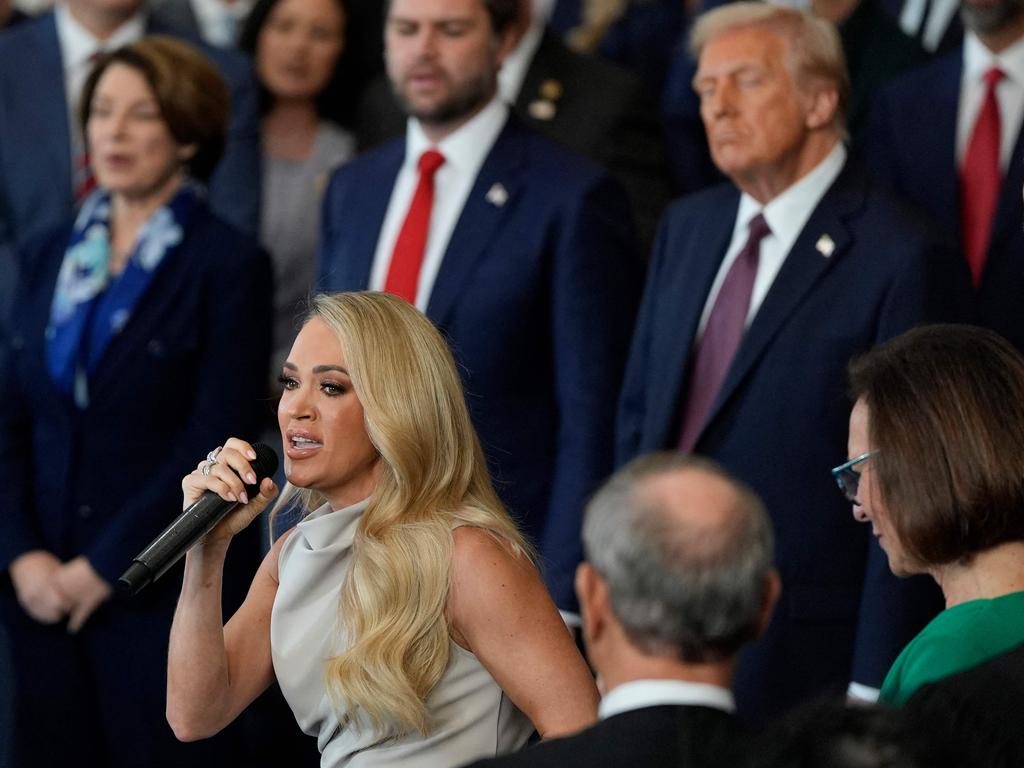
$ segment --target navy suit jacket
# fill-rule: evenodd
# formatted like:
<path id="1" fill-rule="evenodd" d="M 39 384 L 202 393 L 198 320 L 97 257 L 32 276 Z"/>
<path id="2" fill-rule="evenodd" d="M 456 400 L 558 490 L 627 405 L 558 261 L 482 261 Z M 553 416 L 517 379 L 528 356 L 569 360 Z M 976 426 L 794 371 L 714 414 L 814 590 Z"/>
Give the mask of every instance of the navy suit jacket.
<path id="1" fill-rule="evenodd" d="M 111 342 L 90 381 L 91 403 L 81 411 L 53 384 L 45 365 L 44 334 L 70 228 L 65 226 L 26 245 L 11 329 L 11 364 L 0 379 L 0 507 L 4 510 L 0 552 L 0 572 L 21 554 L 34 549 L 47 549 L 63 561 L 84 554 L 101 577 L 113 584 L 133 559 L 181 510 L 180 479 L 230 434 L 255 435 L 260 425 L 270 338 L 271 276 L 269 260 L 256 243 L 201 208 L 195 212 L 182 243 L 161 267 L 121 334 Z M 248 582 L 257 553 L 255 528 L 250 537 L 249 570 L 239 578 Z"/>
<path id="2" fill-rule="evenodd" d="M 756 720 L 824 690 L 844 690 L 850 679 L 878 687 L 895 656 L 933 612 L 934 586 L 894 579 L 868 527 L 856 523 L 828 471 L 846 458 L 849 403 L 845 369 L 851 357 L 926 320 L 950 316 L 948 287 L 967 279 L 957 259 L 929 240 L 923 228 L 849 162 L 807 221 L 746 333 L 694 450 L 713 458 L 751 485 L 765 502 L 776 531 L 776 558 L 783 582 L 782 599 L 767 635 L 743 655 L 736 686 L 740 711 Z M 663 221 L 640 312 L 620 404 L 616 460 L 621 463 L 643 453 L 676 446 L 694 339 L 710 287 L 731 238 L 740 196 L 732 185 L 721 185 L 676 202 Z M 830 256 L 818 244 L 824 236 L 832 242 Z M 918 586 L 931 595 L 921 603 Z"/>
<path id="3" fill-rule="evenodd" d="M 872 117 L 864 155 L 873 172 L 930 216 L 934 224 L 958 249 L 962 242 L 956 139 L 960 84 L 962 73 L 962 50 L 958 49 L 923 68 L 909 73 L 879 92 Z M 1021 190 L 1024 183 L 1024 141 L 1019 133 L 1001 188 L 982 280 L 975 298 L 975 319 L 1006 337 L 1020 349 L 1024 349 L 1024 240 Z"/>
<path id="4" fill-rule="evenodd" d="M 639 291 L 640 271 L 624 193 L 605 173 L 539 136 L 511 116 L 481 168 L 454 230 L 432 292 L 426 314 L 446 334 L 460 368 L 470 410 L 501 497 L 539 545 L 549 587 L 560 608 L 574 609 L 573 572 L 581 556 L 579 533 L 582 508 L 588 496 L 612 468 L 614 410 Z M 325 198 L 319 269 L 319 287 L 329 290 L 366 290 L 379 234 L 405 150 L 398 140 L 360 157 L 335 173 Z M 502 206 L 488 202 L 488 191 L 500 183 L 509 196 Z"/>
<path id="5" fill-rule="evenodd" d="M 0 251 L 14 246 L 69 219 L 73 212 L 72 159 L 62 60 L 54 16 L 52 12 L 0 34 Z M 260 156 L 257 92 L 249 62 L 243 55 L 206 46 L 196 40 L 186 39 L 214 62 L 230 87 L 232 114 L 225 152 L 209 183 L 209 200 L 213 211 L 243 231 L 255 236 L 259 232 Z M 174 30 L 151 18 L 147 25 L 147 34 L 176 34 Z"/>

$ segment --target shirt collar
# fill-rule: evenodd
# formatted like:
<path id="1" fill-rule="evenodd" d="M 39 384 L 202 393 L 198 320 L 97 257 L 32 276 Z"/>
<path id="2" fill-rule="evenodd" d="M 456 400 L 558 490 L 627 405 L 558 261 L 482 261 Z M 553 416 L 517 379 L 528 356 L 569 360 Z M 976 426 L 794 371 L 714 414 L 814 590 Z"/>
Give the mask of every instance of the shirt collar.
<path id="1" fill-rule="evenodd" d="M 963 66 L 965 79 L 974 82 L 980 82 L 988 69 L 993 66 L 998 66 L 1008 78 L 1018 83 L 1024 84 L 1024 37 L 998 54 L 995 54 L 987 48 L 973 32 L 965 30 L 963 50 Z"/>
<path id="2" fill-rule="evenodd" d="M 735 700 L 731 691 L 719 686 L 679 680 L 655 679 L 643 679 L 628 682 L 618 686 L 608 692 L 600 702 L 598 714 L 600 719 L 605 719 L 624 712 L 647 707 L 669 705 L 703 706 L 721 710 L 730 713 L 735 712 Z"/>
<path id="3" fill-rule="evenodd" d="M 407 130 L 405 167 L 415 169 L 421 154 L 428 149 L 435 148 L 445 156 L 445 168 L 452 168 L 475 173 L 493 145 L 508 118 L 509 108 L 497 94 L 480 112 L 436 145 L 427 138 L 417 120 L 410 117 Z"/>
<path id="4" fill-rule="evenodd" d="M 533 23 L 516 46 L 505 59 L 498 74 L 498 82 L 499 92 L 507 103 L 512 104 L 516 102 L 523 87 L 529 67 L 540 44 L 544 30 L 541 24 Z"/>
<path id="5" fill-rule="evenodd" d="M 110 37 L 103 41 L 97 39 L 77 21 L 61 2 L 55 9 L 55 22 L 65 72 L 75 70 L 87 64 L 91 56 L 99 50 L 111 51 L 142 38 L 145 33 L 145 13 L 141 10 L 120 25 Z"/>
<path id="6" fill-rule="evenodd" d="M 773 235 L 783 247 L 783 252 L 788 253 L 817 205 L 844 167 L 847 157 L 847 150 L 841 141 L 837 141 L 834 147 L 818 165 L 764 206 L 746 193 L 742 194 L 737 217 L 737 226 L 745 227 L 758 212 L 762 213 Z"/>

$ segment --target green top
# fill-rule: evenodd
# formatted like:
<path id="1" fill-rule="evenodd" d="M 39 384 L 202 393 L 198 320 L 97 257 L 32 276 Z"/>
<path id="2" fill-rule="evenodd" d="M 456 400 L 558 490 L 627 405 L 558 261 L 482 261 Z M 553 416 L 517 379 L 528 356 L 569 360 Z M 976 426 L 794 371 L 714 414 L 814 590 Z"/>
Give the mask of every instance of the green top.
<path id="1" fill-rule="evenodd" d="M 944 610 L 929 623 L 903 650 L 888 673 L 881 689 L 880 700 L 893 705 L 902 705 L 922 685 L 970 668 L 1012 649 L 1024 642 L 1024 592 L 1017 592 L 991 599 L 979 599 L 963 603 Z"/>

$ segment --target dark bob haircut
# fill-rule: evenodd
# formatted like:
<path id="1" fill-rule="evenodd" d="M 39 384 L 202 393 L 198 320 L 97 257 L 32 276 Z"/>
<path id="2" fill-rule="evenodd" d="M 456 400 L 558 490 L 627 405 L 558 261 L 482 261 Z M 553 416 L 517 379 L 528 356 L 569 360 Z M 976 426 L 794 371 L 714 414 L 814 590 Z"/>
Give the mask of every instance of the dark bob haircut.
<path id="1" fill-rule="evenodd" d="M 186 163 L 188 175 L 201 181 L 207 181 L 220 159 L 224 149 L 230 116 L 230 98 L 228 88 L 215 66 L 194 47 L 170 37 L 151 36 L 117 49 L 101 59 L 89 75 L 83 88 L 80 110 L 80 123 L 85 136 L 92 109 L 93 97 L 97 84 L 110 66 L 119 64 L 132 68 L 142 75 L 150 87 L 164 121 L 176 142 L 181 145 L 195 145 L 198 151 Z"/>
<path id="2" fill-rule="evenodd" d="M 1024 540 L 1024 357 L 1004 339 L 990 330 L 970 326 L 934 325 L 912 330 L 854 360 L 850 366 L 851 395 L 867 403 L 869 444 L 879 452 L 872 460 L 881 496 L 903 548 L 925 565 L 939 565 L 961 560 L 1005 542 Z"/>

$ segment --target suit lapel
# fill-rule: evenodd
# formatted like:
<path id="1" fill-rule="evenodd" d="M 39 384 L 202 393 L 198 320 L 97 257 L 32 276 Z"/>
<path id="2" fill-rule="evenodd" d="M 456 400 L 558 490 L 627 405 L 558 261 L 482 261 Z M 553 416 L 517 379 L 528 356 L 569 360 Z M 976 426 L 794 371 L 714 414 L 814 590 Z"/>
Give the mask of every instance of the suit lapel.
<path id="1" fill-rule="evenodd" d="M 845 253 L 851 242 L 851 235 L 844 219 L 863 205 L 865 181 L 851 168 L 849 162 L 817 206 L 785 260 L 744 337 L 708 416 L 707 423 L 711 422 L 765 352 L 772 340 L 826 271 Z M 827 256 L 818 250 L 818 243 L 826 236 L 831 242 L 831 254 Z"/>
<path id="2" fill-rule="evenodd" d="M 339 264 L 343 269 L 340 290 L 364 290 L 369 287 L 373 262 L 382 226 L 388 210 L 393 189 L 405 158 L 405 142 L 397 140 L 381 150 L 383 154 L 378 164 L 361 168 L 361 177 L 355 181 L 354 200 L 347 197 L 345 202 L 354 203 L 353 211 L 358 211 L 354 217 L 344 212 L 335 212 L 335 216 L 342 216 L 355 223 L 349 229 L 352 238 L 351 250 Z"/>
<path id="3" fill-rule="evenodd" d="M 35 76 L 20 79 L 22 92 L 19 102 L 31 107 L 26 114 L 35 115 L 34 119 L 21 124 L 44 128 L 34 132 L 30 143 L 38 146 L 41 151 L 32 157 L 46 156 L 49 167 L 47 183 L 56 187 L 62 200 L 68 201 L 67 206 L 70 212 L 73 200 L 71 169 L 75 159 L 71 157 L 71 142 L 68 111 L 66 100 L 63 61 L 57 33 L 55 17 L 52 13 L 37 27 L 33 42 L 34 50 L 27 52 L 29 62 L 33 61 L 37 69 Z"/>
<path id="4" fill-rule="evenodd" d="M 949 231 L 955 234 L 959 244 L 961 237 L 959 194 L 959 169 L 956 152 L 957 118 L 959 112 L 960 82 L 962 74 L 962 57 L 958 54 L 947 58 L 945 71 L 937 78 L 936 98 L 929 111 L 930 131 L 940 142 L 939 149 L 945 160 L 929 164 L 930 176 L 926 183 L 938 200 L 937 210 L 953 211 L 954 215 L 951 222 L 943 222 Z"/>
<path id="5" fill-rule="evenodd" d="M 708 228 L 692 241 L 667 278 L 665 285 L 656 287 L 658 294 L 664 298 L 657 308 L 656 328 L 651 347 L 656 358 L 651 361 L 651 382 L 658 386 L 656 398 L 648 412 L 650 421 L 644 428 L 644 433 L 659 436 L 650 447 L 667 447 L 677 438 L 680 405 L 686 392 L 694 340 L 707 298 L 731 239 L 740 197 L 736 189 L 730 189 L 729 201 L 719 206 L 716 199 L 694 217 Z"/>
<path id="6" fill-rule="evenodd" d="M 523 144 L 525 134 L 515 118 L 510 116 L 479 172 L 453 231 L 432 290 L 426 313 L 435 324 L 443 327 L 457 302 L 467 281 L 484 258 L 493 235 L 515 206 L 523 181 L 522 169 L 526 161 L 526 153 Z"/>
<path id="7" fill-rule="evenodd" d="M 1021 190 L 1024 183 L 1024 130 L 1021 130 L 1018 134 L 1006 173 L 1000 188 L 1000 196 L 994 221 L 988 251 L 990 257 L 1009 237 L 1020 234 L 1021 222 Z"/>

